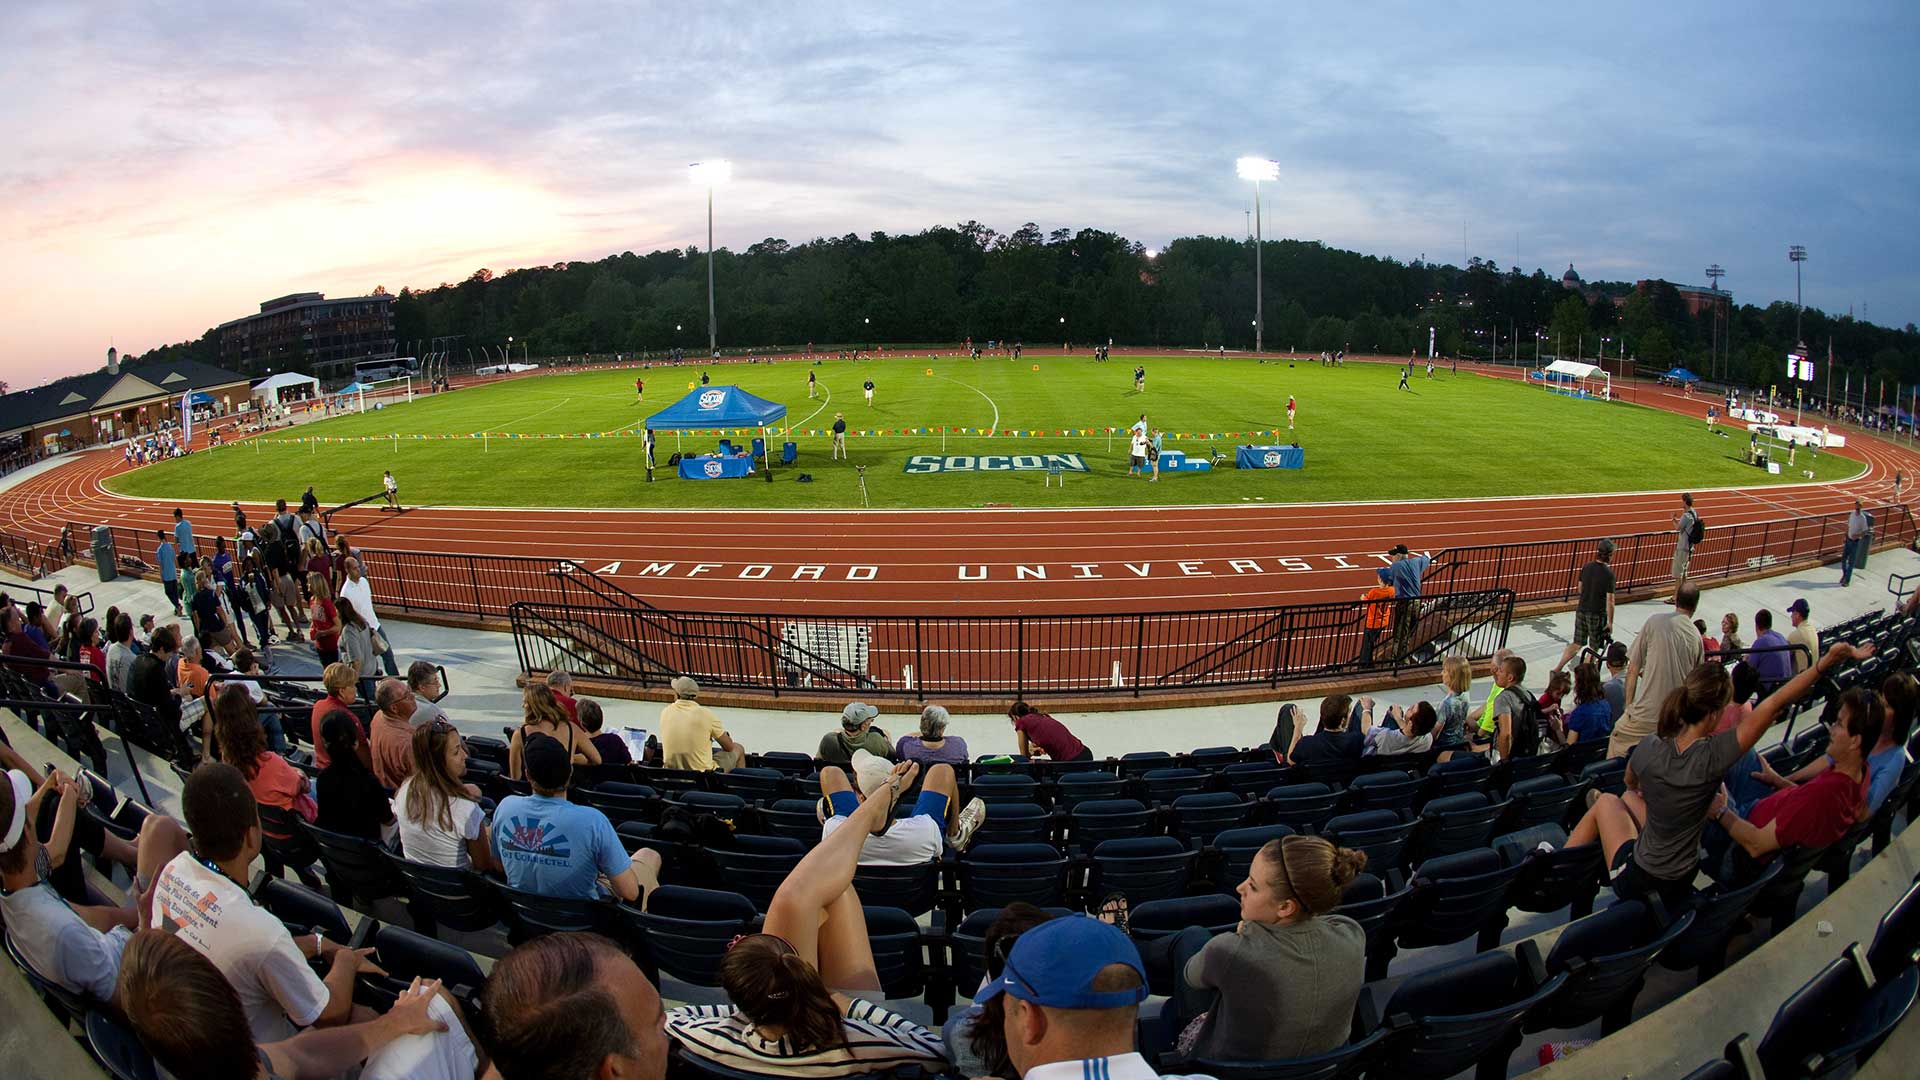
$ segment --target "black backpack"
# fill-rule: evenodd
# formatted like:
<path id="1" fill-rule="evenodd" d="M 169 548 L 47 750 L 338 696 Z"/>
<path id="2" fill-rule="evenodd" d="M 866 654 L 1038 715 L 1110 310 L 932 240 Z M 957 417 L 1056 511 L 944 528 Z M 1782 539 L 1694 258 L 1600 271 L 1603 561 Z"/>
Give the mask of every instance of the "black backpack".
<path id="1" fill-rule="evenodd" d="M 1703 518 L 1696 514 L 1689 533 L 1689 545 L 1698 545 L 1703 541 L 1706 533 L 1706 524 Z"/>
<path id="2" fill-rule="evenodd" d="M 1546 725 L 1546 720 L 1535 697 L 1523 689 L 1514 687 L 1524 703 L 1518 716 L 1513 717 L 1513 726 L 1509 757 L 1515 758 L 1536 756 L 1541 749 L 1543 731 Z"/>

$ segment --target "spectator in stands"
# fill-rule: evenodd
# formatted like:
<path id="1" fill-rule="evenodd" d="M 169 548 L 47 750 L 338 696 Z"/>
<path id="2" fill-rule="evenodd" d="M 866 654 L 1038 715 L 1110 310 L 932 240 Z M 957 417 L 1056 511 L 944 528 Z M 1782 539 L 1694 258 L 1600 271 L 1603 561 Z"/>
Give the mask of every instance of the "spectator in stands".
<path id="1" fill-rule="evenodd" d="M 181 587 L 179 579 L 178 557 L 172 537 L 164 530 L 156 530 L 155 535 L 158 541 L 154 563 L 158 568 L 164 593 L 176 617 L 183 615 L 181 604 Z"/>
<path id="2" fill-rule="evenodd" d="M 0 907 L 9 939 L 36 974 L 70 992 L 84 994 L 104 1003 L 111 1000 L 122 948 L 133 931 L 143 925 L 138 900 L 165 864 L 186 847 L 186 834 L 174 820 L 158 814 L 148 816 L 138 837 L 133 906 L 125 908 L 71 903 L 58 892 L 49 877 L 61 865 L 78 858 L 73 838 L 76 820 L 81 816 L 83 785 L 53 770 L 36 786 L 26 772 L 12 769 L 0 774 Z M 42 844 L 35 822 L 50 805 L 54 813 L 49 843 Z"/>
<path id="3" fill-rule="evenodd" d="M 136 934 L 125 948 L 116 1001 L 145 1049 L 168 1074 L 265 1080 L 345 1075 L 364 1063 L 357 1075 L 364 1080 L 396 1080 L 407 1077 L 472 1078 L 482 1061 L 456 1002 L 443 991 L 438 980 L 414 979 L 386 1015 L 365 1020 L 335 1032 L 306 1032 L 263 1043 L 248 1006 L 222 969 L 179 939 L 154 929 Z"/>
<path id="4" fill-rule="evenodd" d="M 503 1080 L 542 1080 L 589 1077 L 601 1080 L 664 1080 L 668 1051 L 661 997 L 623 948 L 597 934 L 557 933 L 536 938 L 513 949 L 492 968 L 481 1000 L 492 1034 L 489 1042 L 494 1068 Z"/>
<path id="5" fill-rule="evenodd" d="M 182 712 L 180 702 L 167 678 L 167 663 L 174 659 L 178 648 L 178 640 L 171 627 L 161 627 L 153 632 L 147 652 L 136 659 L 129 672 L 127 683 L 127 694 L 133 700 L 155 709 L 160 730 L 172 732 L 180 730 Z"/>
<path id="6" fill-rule="evenodd" d="M 1731 696 L 1715 728 L 1715 734 L 1738 727 L 1752 711 L 1752 707 L 1761 688 L 1759 674 L 1751 662 L 1741 662 L 1729 666 L 1728 671 L 1731 687 Z"/>
<path id="7" fill-rule="evenodd" d="M 1677 586 L 1686 579 L 1690 563 L 1694 531 L 1700 520 L 1693 507 L 1694 500 L 1692 493 L 1682 493 L 1683 510 L 1673 518 L 1676 537 L 1675 550 L 1672 562 L 1672 576 Z"/>
<path id="8" fill-rule="evenodd" d="M 276 640 L 272 632 L 273 591 L 256 552 L 248 551 L 241 561 L 233 594 L 236 605 L 253 623 L 262 648 Z"/>
<path id="9" fill-rule="evenodd" d="M 1410 707 L 1389 706 L 1385 716 L 1385 722 L 1366 731 L 1364 756 L 1388 756 L 1423 753 L 1431 747 L 1438 715 L 1430 703 L 1422 701 Z"/>
<path id="10" fill-rule="evenodd" d="M 1004 996 L 996 996 L 983 1004 L 969 1004 L 965 1009 L 950 1016 L 942 1030 L 942 1043 L 954 1065 L 951 1075 L 974 1078 L 995 1077 L 1001 1080 L 1019 1080 L 1008 1057 L 1004 1029 Z M 1001 977 L 1009 949 L 1022 933 L 1055 917 L 1030 903 L 1016 901 L 1004 907 L 987 930 L 982 943 L 982 965 L 986 976 L 975 992 Z"/>
<path id="11" fill-rule="evenodd" d="M 341 659 L 338 646 L 341 630 L 338 611 L 325 575 L 316 571 L 309 571 L 306 580 L 309 597 L 307 610 L 315 647 L 320 663 L 324 666 L 332 665 Z"/>
<path id="12" fill-rule="evenodd" d="M 570 722 L 578 724 L 577 698 L 572 694 L 573 682 L 571 674 L 564 670 L 554 670 L 547 675 L 545 680 L 547 687 L 551 690 L 556 703 L 565 711 Z"/>
<path id="13" fill-rule="evenodd" d="M 894 748 L 894 756 L 900 760 L 915 760 L 926 766 L 944 763 L 958 767 L 963 766 L 969 761 L 967 746 L 963 738 L 946 735 L 950 715 L 944 706 L 929 704 L 921 711 L 919 733 L 902 735 Z"/>
<path id="14" fill-rule="evenodd" d="M 467 760 L 466 744 L 451 723 L 443 720 L 413 730 L 411 745 L 415 768 L 395 793 L 391 804 L 397 818 L 403 852 L 408 860 L 429 865 L 472 869 L 498 874 L 503 870 L 488 838 L 485 812 L 477 800 L 479 790 L 463 782 Z"/>
<path id="15" fill-rule="evenodd" d="M 387 792 L 362 758 L 364 738 L 359 724 L 351 715 L 335 712 L 327 716 L 317 734 L 328 750 L 329 764 L 320 774 L 316 782 L 319 811 L 315 824 L 322 829 L 376 842 L 382 841 L 393 827 L 394 819 Z"/>
<path id="16" fill-rule="evenodd" d="M 287 628 L 287 643 L 299 643 L 305 640 L 299 631 L 306 621 L 299 613 L 301 609 L 297 577 L 298 571 L 297 544 L 291 543 L 291 534 L 280 529 L 277 518 L 262 525 L 259 534 L 258 552 L 269 586 L 267 597 L 270 608 L 280 614 Z"/>
<path id="17" fill-rule="evenodd" d="M 358 699 L 356 679 L 351 665 L 336 662 L 327 666 L 321 679 L 328 693 L 312 707 L 310 718 L 310 730 L 314 747 L 313 753 L 315 766 L 324 770 L 330 762 L 328 749 L 320 734 L 323 723 L 328 716 L 335 713 L 344 713 L 358 720 L 351 707 Z M 371 747 L 363 738 L 359 748 L 364 751 L 362 760 L 371 767 Z"/>
<path id="18" fill-rule="evenodd" d="M 397 662 L 391 649 L 390 638 L 376 612 L 370 583 L 363 573 L 360 560 L 347 554 L 347 541 L 344 536 L 337 538 L 343 555 L 335 560 L 343 569 L 338 589 L 341 598 L 352 602 L 354 608 L 370 628 L 374 653 L 378 655 L 388 676 L 399 676 Z"/>
<path id="19" fill-rule="evenodd" d="M 1473 679 L 1471 662 L 1466 656 L 1454 655 L 1445 658 L 1442 665 L 1442 685 L 1447 692 L 1436 710 L 1439 724 L 1435 740 L 1442 753 L 1443 759 L 1450 756 L 1452 752 L 1466 749 L 1470 741 L 1468 727 L 1471 709 L 1469 696 Z"/>
<path id="20" fill-rule="evenodd" d="M 439 670 L 431 661 L 419 660 L 410 664 L 407 673 L 407 685 L 414 695 L 415 711 L 410 719 L 415 727 L 422 727 L 444 718 L 446 714 L 437 702 L 443 693 Z"/>
<path id="21" fill-rule="evenodd" d="M 1537 704 L 1530 699 L 1524 685 L 1526 666 L 1523 658 L 1510 653 L 1495 662 L 1493 674 L 1498 693 L 1491 699 L 1481 720 L 1478 746 L 1491 749 L 1501 759 L 1531 756 L 1539 751 L 1541 735 L 1537 721 Z"/>
<path id="22" fill-rule="evenodd" d="M 412 772 L 415 766 L 411 749 L 414 727 L 411 721 L 414 710 L 414 695 L 397 677 L 379 680 L 374 692 L 374 699 L 378 709 L 371 722 L 369 736 L 372 769 L 381 784 L 388 789 L 398 788 Z"/>
<path id="23" fill-rule="evenodd" d="M 102 647 L 100 627 L 98 620 L 88 617 L 81 620 L 74 636 L 77 661 L 90 665 L 97 673 L 97 677 L 101 682 L 105 682 L 107 671 L 106 655 Z"/>
<path id="24" fill-rule="evenodd" d="M 154 886 L 150 926 L 173 933 L 213 963 L 235 990 L 255 1041 L 273 1042 L 292 1036 L 299 1028 L 336 1026 L 352 1020 L 354 982 L 360 970 L 381 971 L 366 958 L 372 949 L 353 950 L 314 934 L 295 939 L 277 917 L 255 905 L 247 891 L 252 863 L 262 850 L 256 803 L 241 772 L 226 763 L 210 763 L 196 768 L 183 789 L 182 804 L 192 841 L 189 849 L 167 863 Z M 330 967 L 324 981 L 308 965 L 308 958 L 326 959 Z"/>
<path id="25" fill-rule="evenodd" d="M 176 507 L 173 511 L 174 524 L 173 529 L 174 540 L 179 553 L 181 566 L 190 570 L 199 568 L 199 561 L 191 524 L 184 516 L 182 509 Z"/>
<path id="26" fill-rule="evenodd" d="M 1771 612 L 1763 608 L 1756 612 L 1754 620 L 1756 634 L 1749 660 L 1759 674 L 1763 687 L 1778 686 L 1794 675 L 1793 661 L 1787 654 L 1788 640 L 1773 629 Z"/>
<path id="27" fill-rule="evenodd" d="M 1562 670 L 1554 670 L 1549 673 L 1547 686 L 1541 693 L 1537 700 L 1541 718 L 1551 725 L 1556 725 L 1564 718 L 1564 698 L 1572 689 L 1572 677 Z"/>
<path id="28" fill-rule="evenodd" d="M 302 547 L 305 558 L 306 572 L 310 575 L 317 573 L 327 582 L 329 598 L 335 596 L 335 568 L 325 543 L 308 530 L 320 528 L 318 521 L 311 519 L 302 523 Z M 312 580 L 308 577 L 309 595 L 312 595 Z"/>
<path id="29" fill-rule="evenodd" d="M 1429 556 L 1422 554 L 1411 554 L 1406 544 L 1397 544 L 1388 551 L 1388 564 L 1375 570 L 1380 581 L 1393 587 L 1395 598 L 1402 600 L 1419 598 L 1422 594 L 1422 578 L 1431 561 Z"/>
<path id="30" fill-rule="evenodd" d="M 682 1007 L 668 1012 L 667 1031 L 688 1054 L 751 1073 L 823 1076 L 887 1071 L 916 1064 L 936 1073 L 947 1068 L 937 1035 L 871 1002 L 847 996 L 860 991 L 879 996 L 881 987 L 868 938 L 861 900 L 851 886 L 867 836 L 885 830 L 895 801 L 912 783 L 919 764 L 907 761 L 894 768 L 884 789 L 853 809 L 844 829 L 829 830 L 781 884 L 768 907 L 761 932 L 738 939 L 723 958 L 718 973 L 732 1005 Z"/>
<path id="31" fill-rule="evenodd" d="M 181 721 L 183 726 L 190 729 L 197 728 L 202 741 L 203 754 L 211 755 L 214 745 L 211 735 L 210 703 L 211 675 L 208 666 L 210 660 L 198 638 L 190 636 L 181 641 L 174 672 L 177 689 L 173 692 L 181 698 Z"/>
<path id="32" fill-rule="evenodd" d="M 4 652 L 9 656 L 35 660 L 52 660 L 51 651 L 28 630 L 26 621 L 17 607 L 8 605 L 0 610 L 0 635 L 4 636 Z M 50 669 L 29 664 L 9 664 L 10 668 L 34 684 L 47 685 Z"/>
<path id="33" fill-rule="evenodd" d="M 358 679 L 357 691 L 363 699 L 371 699 L 374 695 L 376 679 L 375 656 L 371 641 L 371 630 L 350 602 L 342 598 L 336 602 L 340 625 L 340 659 L 354 668 Z"/>
<path id="34" fill-rule="evenodd" d="M 1572 679 L 1575 708 L 1565 716 L 1560 728 L 1563 734 L 1563 742 L 1568 745 L 1592 741 L 1609 736 L 1613 725 L 1611 708 L 1605 697 L 1596 665 L 1590 661 L 1576 666 L 1573 671 Z"/>
<path id="35" fill-rule="evenodd" d="M 1051 920 L 1022 934 L 1009 953 L 1002 976 L 976 995 L 976 1003 L 1004 995 L 1004 1027 L 1008 1055 L 1019 1075 L 1037 1080 L 1058 1080 L 1072 1070 L 1092 1078 L 1120 1077 L 1124 1080 L 1148 1080 L 1158 1074 L 1133 1048 L 1139 1003 L 1148 996 L 1147 977 L 1135 947 L 1122 930 L 1094 918 L 1076 915 Z"/>
<path id="36" fill-rule="evenodd" d="M 111 690 L 127 694 L 129 676 L 137 655 L 132 646 L 133 622 L 128 614 L 110 612 L 108 623 L 108 644 L 106 652 L 106 680 Z"/>
<path id="37" fill-rule="evenodd" d="M 729 735 L 715 713 L 698 703 L 699 686 L 695 679 L 680 675 L 670 682 L 676 699 L 661 710 L 659 735 L 664 767 L 707 772 L 732 770 L 745 762 L 746 750 Z"/>
<path id="38" fill-rule="evenodd" d="M 1295 742 L 1298 732 L 1304 724 L 1304 716 L 1299 706 L 1293 703 L 1284 703 L 1278 707 L 1275 726 L 1266 745 L 1273 754 L 1277 764 L 1284 765 L 1289 763 L 1288 754 Z"/>
<path id="39" fill-rule="evenodd" d="M 986 803 L 977 797 L 956 814 L 959 787 L 953 766 L 941 764 L 927 768 L 912 814 L 898 820 L 890 813 L 863 847 L 859 861 L 863 865 L 905 866 L 918 865 L 940 858 L 946 842 L 963 851 L 986 816 Z M 855 751 L 852 768 L 857 787 L 838 766 L 822 766 L 818 782 L 828 811 L 821 826 L 823 839 L 847 824 L 864 801 L 889 790 L 896 799 L 900 790 L 890 784 L 894 774 L 887 761 L 863 749 Z"/>
<path id="40" fill-rule="evenodd" d="M 1881 714 L 1878 738 L 1866 752 L 1867 783 L 1866 808 L 1868 815 L 1878 811 L 1892 791 L 1909 760 L 1905 746 L 1910 734 L 1916 707 L 1920 702 L 1920 684 L 1908 671 L 1890 672 L 1882 681 L 1877 702 L 1869 704 L 1858 686 L 1842 694 L 1834 716 L 1822 719 L 1830 725 L 1841 718 L 1859 728 L 1861 715 L 1876 710 Z M 1787 777 L 1780 777 L 1765 760 L 1756 755 L 1754 776 L 1771 791 L 1783 791 L 1805 785 L 1837 766 L 1836 756 L 1830 750 Z M 1746 806 L 1735 789 L 1732 804 L 1735 813 L 1746 814 Z"/>
<path id="41" fill-rule="evenodd" d="M 1720 623 L 1720 635 L 1719 640 L 1721 652 L 1730 654 L 1743 651 L 1744 644 L 1740 636 L 1740 619 L 1735 613 L 1729 612 L 1724 614 Z"/>
<path id="42" fill-rule="evenodd" d="M 29 601 L 25 607 L 26 623 L 26 632 L 43 648 L 48 650 L 50 657 L 58 637 L 58 621 L 54 614 L 50 613 L 46 607 L 37 601 Z"/>
<path id="43" fill-rule="evenodd" d="M 1730 806 L 1725 787 L 1714 799 L 1707 816 L 1721 827 L 1746 856 L 1744 863 L 1763 862 L 1784 847 L 1823 848 L 1835 843 L 1861 816 L 1870 801 L 1868 751 L 1879 743 L 1885 724 L 1885 710 L 1878 696 L 1857 687 L 1843 693 L 1834 719 L 1826 725 L 1829 735 L 1825 766 L 1802 783 L 1790 785 L 1758 801 L 1744 817 Z M 1736 868 L 1734 880 L 1747 876 Z"/>
<path id="44" fill-rule="evenodd" d="M 873 724 L 880 711 L 875 707 L 861 702 L 852 702 L 843 709 L 840 729 L 822 736 L 815 756 L 828 763 L 844 767 L 850 764 L 852 755 L 856 750 L 864 749 L 880 758 L 889 758 L 892 748 L 888 734 Z"/>
<path id="45" fill-rule="evenodd" d="M 1803 598 L 1796 598 L 1788 608 L 1791 628 L 1786 637 L 1789 645 L 1799 646 L 1790 652 L 1793 673 L 1804 670 L 1813 660 L 1821 655 L 1818 628 L 1810 619 L 1809 603 Z"/>
<path id="46" fill-rule="evenodd" d="M 1616 577 L 1610 562 L 1616 547 L 1610 539 L 1601 539 L 1596 546 L 1596 556 L 1583 567 L 1579 575 L 1580 595 L 1574 618 L 1573 636 L 1553 669 L 1558 672 L 1578 656 L 1584 647 L 1602 651 L 1612 639 Z"/>
<path id="47" fill-rule="evenodd" d="M 530 683 L 523 692 L 523 724 L 510 736 L 507 775 L 515 780 L 525 778 L 525 771 L 522 759 L 526 740 L 531 736 L 543 734 L 556 739 L 568 750 L 575 764 L 598 765 L 602 763 L 597 749 L 590 740 L 570 719 L 555 699 L 551 690 L 543 683 Z"/>
<path id="48" fill-rule="evenodd" d="M 603 708 L 598 702 L 587 698 L 581 698 L 575 703 L 580 726 L 587 734 L 600 755 L 603 764 L 614 765 L 632 764 L 632 755 L 624 737 L 617 732 L 603 731 L 605 721 Z"/>
<path id="49" fill-rule="evenodd" d="M 1372 725 L 1373 698 L 1367 697 L 1355 701 L 1347 695 L 1337 694 L 1322 699 L 1319 722 L 1313 734 L 1304 736 L 1296 728 L 1293 745 L 1287 758 L 1294 765 L 1324 765 L 1358 761 L 1364 753 L 1364 731 Z"/>
<path id="50" fill-rule="evenodd" d="M 1241 918 L 1235 931 L 1215 936 L 1200 925 L 1156 939 L 1141 950 L 1149 971 L 1170 962 L 1176 989 L 1162 1020 L 1168 1034 L 1178 1034 L 1177 1047 L 1182 1056 L 1234 1062 L 1290 1059 L 1323 1053 L 1346 1044 L 1356 999 L 1364 982 L 1365 934 L 1359 923 L 1334 913 L 1347 887 L 1367 863 L 1364 853 L 1339 847 L 1320 837 L 1292 836 L 1267 842 L 1251 862 L 1247 879 L 1238 885 Z"/>
<path id="51" fill-rule="evenodd" d="M 190 621 L 195 630 L 195 636 L 204 642 L 219 648 L 231 649 L 237 646 L 237 638 L 228 624 L 222 595 L 216 587 L 212 573 L 204 568 L 194 572 L 194 593 L 189 606 Z"/>
<path id="52" fill-rule="evenodd" d="M 267 707 L 267 697 L 256 678 L 265 675 L 254 652 L 248 648 L 242 648 L 233 654 L 231 661 L 232 675 L 215 678 L 213 694 L 217 697 L 222 684 L 242 686 L 259 711 L 259 720 L 265 732 L 269 748 L 284 754 L 288 747 L 278 707 Z"/>
<path id="53" fill-rule="evenodd" d="M 221 760 L 239 770 L 258 804 L 297 814 L 312 823 L 318 813 L 306 774 L 293 767 L 278 753 L 270 749 L 254 701 L 242 684 L 228 684 L 221 687 L 213 702 L 213 729 Z"/>
<path id="54" fill-rule="evenodd" d="M 1659 894 L 1670 910 L 1679 910 L 1690 900 L 1698 867 L 1700 842 L 1710 805 L 1723 790 L 1722 780 L 1731 766 L 1756 744 L 1771 724 L 1809 689 L 1824 670 L 1873 654 L 1871 645 L 1859 650 L 1837 643 L 1821 661 L 1773 692 L 1733 731 L 1711 734 L 1733 691 L 1724 667 L 1716 662 L 1699 663 L 1680 686 L 1668 695 L 1660 712 L 1657 731 L 1637 745 L 1628 759 L 1625 795 L 1601 794 L 1569 835 L 1568 846 L 1601 842 L 1617 896 L 1624 900 Z"/>
<path id="55" fill-rule="evenodd" d="M 1392 586 L 1382 582 L 1362 593 L 1362 638 L 1358 661 L 1363 666 L 1371 663 L 1378 641 L 1392 623 L 1394 590 Z"/>
<path id="56" fill-rule="evenodd" d="M 629 855 L 605 814 L 596 808 L 569 802 L 566 795 L 577 756 L 550 734 L 529 734 L 523 752 L 526 778 L 534 794 L 506 797 L 496 807 L 492 839 L 509 886 L 543 896 L 570 899 L 592 899 L 608 892 L 622 901 L 644 900 L 658 884 L 659 853 L 642 847 Z"/>
<path id="57" fill-rule="evenodd" d="M 1042 755 L 1055 762 L 1094 761 L 1094 754 L 1058 720 L 1024 701 L 1017 701 L 1008 711 L 1015 730 L 1020 754 L 1030 757 Z"/>
<path id="58" fill-rule="evenodd" d="M 1665 701 L 1700 663 L 1704 654 L 1702 639 L 1692 622 L 1699 598 L 1698 586 L 1682 581 L 1675 591 L 1674 610 L 1650 616 L 1631 646 L 1625 688 L 1626 706 L 1610 737 L 1609 757 L 1624 757 L 1656 730 Z M 1676 577 L 1683 577 L 1685 567 L 1676 556 Z"/>

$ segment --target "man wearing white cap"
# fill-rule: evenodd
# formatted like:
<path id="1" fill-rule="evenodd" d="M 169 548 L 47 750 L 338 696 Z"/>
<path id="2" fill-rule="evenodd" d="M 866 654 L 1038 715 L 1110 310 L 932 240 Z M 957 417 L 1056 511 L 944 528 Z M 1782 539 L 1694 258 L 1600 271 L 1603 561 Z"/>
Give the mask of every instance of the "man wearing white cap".
<path id="1" fill-rule="evenodd" d="M 926 769 L 912 815 L 897 819 L 889 814 L 883 827 L 866 838 L 858 861 L 862 865 L 904 866 L 917 865 L 940 858 L 946 842 L 963 851 L 988 813 L 984 801 L 975 797 L 957 814 L 951 813 L 958 796 L 957 777 L 951 765 L 938 764 Z M 851 754 L 852 783 L 840 768 L 825 765 L 819 773 L 822 793 L 823 839 L 845 824 L 864 801 L 871 797 L 885 797 L 892 771 L 890 762 L 862 748 Z"/>

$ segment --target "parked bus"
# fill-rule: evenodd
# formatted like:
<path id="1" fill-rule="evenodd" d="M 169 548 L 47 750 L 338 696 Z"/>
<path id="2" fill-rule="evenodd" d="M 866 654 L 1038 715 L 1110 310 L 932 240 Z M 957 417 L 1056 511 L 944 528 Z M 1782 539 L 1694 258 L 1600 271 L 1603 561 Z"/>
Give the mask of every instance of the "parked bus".
<path id="1" fill-rule="evenodd" d="M 365 384 L 405 376 L 420 377 L 420 363 L 417 357 L 395 357 L 392 358 L 368 360 L 356 363 L 354 367 L 354 381 Z"/>

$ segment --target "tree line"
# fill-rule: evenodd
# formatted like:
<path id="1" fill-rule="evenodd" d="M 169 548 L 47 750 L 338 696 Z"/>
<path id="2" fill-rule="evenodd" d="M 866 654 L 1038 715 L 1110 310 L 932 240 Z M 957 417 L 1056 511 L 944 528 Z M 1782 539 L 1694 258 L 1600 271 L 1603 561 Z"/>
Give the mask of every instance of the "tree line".
<path id="1" fill-rule="evenodd" d="M 718 339 L 721 349 L 831 347 L 1007 340 L 1036 345 L 1114 341 L 1122 346 L 1249 349 L 1254 344 L 1255 270 L 1251 239 L 1184 237 L 1155 252 L 1110 231 L 1057 229 L 1047 234 L 1031 222 L 1007 234 L 971 221 L 910 234 L 845 235 L 795 244 L 769 237 L 741 251 L 716 250 Z M 1761 388 L 1784 380 L 1786 354 L 1794 339 L 1794 304 L 1724 306 L 1717 327 L 1709 309 L 1694 313 L 1672 283 L 1595 282 L 1571 290 L 1558 277 L 1471 257 L 1465 267 L 1366 255 L 1304 240 L 1267 240 L 1262 250 L 1266 348 L 1425 355 L 1430 327 L 1444 355 L 1458 356 L 1619 355 L 1622 347 L 1644 367 L 1683 366 Z M 456 339 L 455 360 L 467 349 L 499 351 L 508 340 L 533 357 L 681 349 L 698 356 L 708 340 L 705 253 L 687 247 L 496 273 L 482 268 L 461 282 L 400 290 L 393 308 L 401 349 L 436 339 Z M 1896 330 L 1807 308 L 1801 332 L 1815 358 L 1824 361 L 1828 339 L 1843 370 L 1891 382 L 1920 381 L 1920 337 L 1912 323 Z M 217 363 L 218 346 L 211 331 L 197 341 L 161 348 L 129 361 L 137 365 L 177 355 Z"/>

